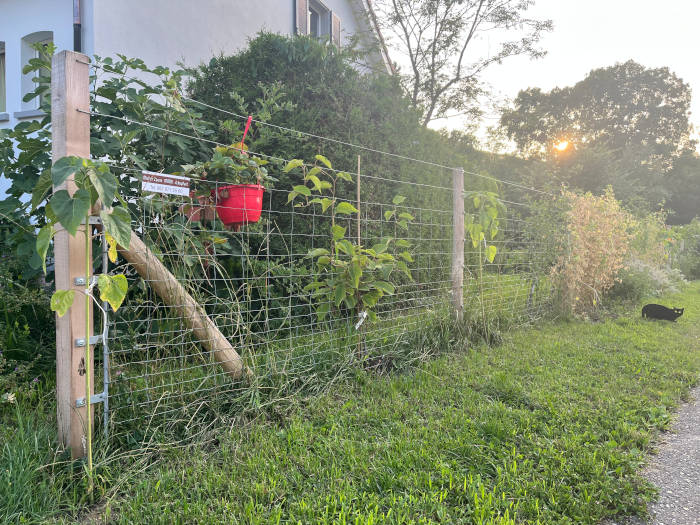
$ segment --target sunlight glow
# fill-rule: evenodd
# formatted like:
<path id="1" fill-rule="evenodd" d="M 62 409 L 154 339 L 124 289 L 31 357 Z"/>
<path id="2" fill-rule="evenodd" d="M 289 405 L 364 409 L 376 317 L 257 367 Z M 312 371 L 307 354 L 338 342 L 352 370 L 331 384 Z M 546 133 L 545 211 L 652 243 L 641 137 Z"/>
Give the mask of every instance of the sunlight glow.
<path id="1" fill-rule="evenodd" d="M 553 147 L 559 151 L 563 151 L 567 149 L 569 145 L 569 141 L 564 140 L 554 145 L 556 146 Z"/>

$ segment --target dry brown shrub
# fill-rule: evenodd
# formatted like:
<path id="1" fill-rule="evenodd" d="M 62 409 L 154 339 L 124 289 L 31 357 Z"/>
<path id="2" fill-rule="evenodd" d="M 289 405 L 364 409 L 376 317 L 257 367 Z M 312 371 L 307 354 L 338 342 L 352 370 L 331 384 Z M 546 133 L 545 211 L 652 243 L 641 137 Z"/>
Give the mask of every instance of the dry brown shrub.
<path id="1" fill-rule="evenodd" d="M 558 260 L 552 271 L 552 277 L 558 288 L 562 307 L 568 313 L 585 316 L 593 312 L 600 303 L 601 296 L 614 285 L 619 271 L 623 268 L 625 258 L 629 250 L 632 237 L 631 228 L 633 224 L 633 217 L 623 209 L 609 188 L 603 196 L 597 196 L 587 193 L 582 195 L 566 191 L 563 196 L 570 202 L 570 209 L 568 213 L 568 246 L 564 253 Z"/>

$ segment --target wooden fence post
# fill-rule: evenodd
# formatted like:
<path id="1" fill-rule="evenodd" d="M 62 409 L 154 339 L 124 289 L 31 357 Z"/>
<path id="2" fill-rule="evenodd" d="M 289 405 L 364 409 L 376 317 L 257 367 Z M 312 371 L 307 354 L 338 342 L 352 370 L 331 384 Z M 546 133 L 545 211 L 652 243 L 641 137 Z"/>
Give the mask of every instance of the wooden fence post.
<path id="1" fill-rule="evenodd" d="M 75 279 L 85 278 L 86 247 L 85 236 L 89 231 L 89 225 L 82 225 L 73 238 L 59 224 L 54 240 L 56 289 L 75 290 L 75 300 L 68 313 L 62 317 L 56 319 L 56 346 L 57 416 L 59 440 L 65 447 L 70 447 L 73 459 L 86 455 L 86 428 L 88 416 L 91 422 L 95 412 L 88 414 L 85 406 L 77 408 L 75 401 L 86 396 L 86 370 L 91 371 L 91 395 L 94 391 L 93 347 L 89 352 L 89 363 L 85 363 L 85 345 L 77 346 L 78 339 L 89 345 L 85 340 L 85 283 Z M 66 156 L 90 157 L 90 115 L 77 110 L 89 111 L 89 61 L 86 55 L 70 51 L 62 51 L 53 56 L 51 85 L 52 121 L 52 162 Z M 66 189 L 71 195 L 77 190 L 72 176 L 57 189 Z M 90 318 L 92 321 L 92 305 L 90 300 Z"/>
<path id="2" fill-rule="evenodd" d="M 452 252 L 452 270 L 451 274 L 452 288 L 452 303 L 455 318 L 460 322 L 463 318 L 463 283 L 464 261 L 464 236 L 465 232 L 464 219 L 464 172 L 463 168 L 455 168 L 452 173 L 453 177 L 453 229 Z"/>

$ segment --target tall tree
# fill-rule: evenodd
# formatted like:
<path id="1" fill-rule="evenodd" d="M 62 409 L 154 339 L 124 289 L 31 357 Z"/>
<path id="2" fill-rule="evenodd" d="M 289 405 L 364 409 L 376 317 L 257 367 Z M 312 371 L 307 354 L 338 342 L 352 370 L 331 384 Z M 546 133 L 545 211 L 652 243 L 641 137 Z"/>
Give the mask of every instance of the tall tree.
<path id="1" fill-rule="evenodd" d="M 547 157 L 552 154 L 554 145 L 566 141 L 575 149 L 594 146 L 611 150 L 619 157 L 634 156 L 639 164 L 665 172 L 671 168 L 673 161 L 685 152 L 694 148 L 690 135 L 689 110 L 691 93 L 688 85 L 666 68 L 647 68 L 633 61 L 591 71 L 587 77 L 572 87 L 556 88 L 549 92 L 534 88 L 521 91 L 516 98 L 514 107 L 502 113 L 500 124 L 509 138 L 514 141 L 521 153 L 531 156 Z"/>
<path id="2" fill-rule="evenodd" d="M 408 72 L 402 79 L 415 107 L 423 110 L 423 124 L 427 125 L 431 120 L 445 116 L 449 110 L 479 114 L 474 100 L 483 92 L 478 76 L 488 67 L 512 56 L 525 55 L 535 58 L 543 56 L 545 52 L 536 46 L 543 33 L 551 29 L 551 21 L 527 18 L 524 13 L 535 0 L 375 0 L 379 23 L 387 36 L 390 44 L 402 56 L 407 57 L 410 67 Z M 489 35 L 489 46 L 482 38 L 485 34 Z"/>

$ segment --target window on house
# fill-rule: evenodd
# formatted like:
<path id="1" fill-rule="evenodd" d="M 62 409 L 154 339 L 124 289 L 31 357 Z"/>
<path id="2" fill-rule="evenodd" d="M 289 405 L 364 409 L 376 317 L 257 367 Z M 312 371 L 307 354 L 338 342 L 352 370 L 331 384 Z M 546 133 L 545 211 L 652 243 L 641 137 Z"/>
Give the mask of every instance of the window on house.
<path id="1" fill-rule="evenodd" d="M 309 3 L 308 13 L 309 23 L 309 35 L 318 38 L 327 37 L 330 33 L 330 11 L 320 2 L 314 0 L 310 0 Z"/>
<path id="2" fill-rule="evenodd" d="M 22 58 L 22 67 L 26 66 L 32 58 L 49 58 L 48 48 L 53 43 L 53 33 L 49 31 L 43 31 L 30 34 L 22 38 L 21 48 Z M 40 77 L 47 79 L 50 77 L 50 72 L 42 67 L 41 71 L 22 74 L 22 95 L 23 97 L 37 88 L 38 84 L 33 78 Z M 23 101 L 22 106 L 24 110 L 38 109 L 49 95 L 47 91 L 39 97 L 27 102 Z"/>
<path id="3" fill-rule="evenodd" d="M 6 76 L 5 43 L 0 41 L 0 113 L 3 113 L 7 111 L 6 100 Z"/>

